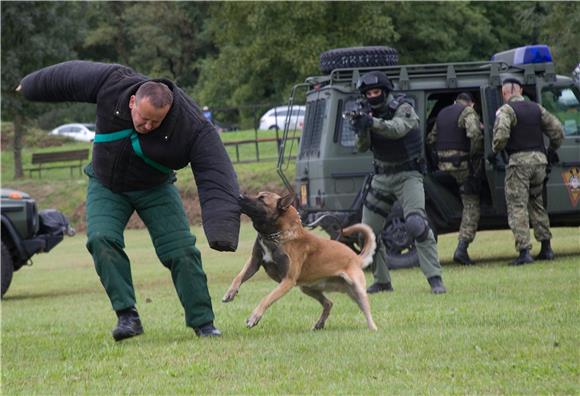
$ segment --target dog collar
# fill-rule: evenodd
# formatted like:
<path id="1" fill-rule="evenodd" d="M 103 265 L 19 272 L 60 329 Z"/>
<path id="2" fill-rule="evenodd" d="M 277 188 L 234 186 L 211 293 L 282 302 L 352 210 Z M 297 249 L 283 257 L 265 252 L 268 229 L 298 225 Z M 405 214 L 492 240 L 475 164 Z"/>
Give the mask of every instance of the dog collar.
<path id="1" fill-rule="evenodd" d="M 274 232 L 276 233 L 269 234 L 265 234 L 261 233 L 259 234 L 261 238 L 275 243 L 279 243 L 280 241 L 281 236 L 281 232 Z"/>

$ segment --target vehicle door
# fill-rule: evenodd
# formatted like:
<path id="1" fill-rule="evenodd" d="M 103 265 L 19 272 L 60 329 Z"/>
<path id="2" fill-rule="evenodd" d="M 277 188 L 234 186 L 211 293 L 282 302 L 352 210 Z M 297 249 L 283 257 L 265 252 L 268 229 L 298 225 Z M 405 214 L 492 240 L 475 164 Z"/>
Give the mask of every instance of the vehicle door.
<path id="1" fill-rule="evenodd" d="M 505 194 L 504 187 L 505 173 L 505 169 L 508 159 L 505 152 L 498 155 L 494 155 L 492 150 L 493 128 L 496 116 L 496 112 L 503 104 L 503 100 L 501 94 L 501 87 L 498 85 L 486 85 L 481 87 L 482 122 L 484 129 L 484 144 L 485 168 L 486 178 L 488 182 L 492 205 L 498 215 L 506 213 Z"/>
<path id="2" fill-rule="evenodd" d="M 547 185 L 547 209 L 550 214 L 556 214 L 580 209 L 580 94 L 579 89 L 568 81 L 558 81 L 552 86 L 543 87 L 541 94 L 542 105 L 561 121 L 564 131 L 564 140 L 558 151 L 559 163 L 552 164 Z M 545 145 L 548 146 L 548 140 Z"/>

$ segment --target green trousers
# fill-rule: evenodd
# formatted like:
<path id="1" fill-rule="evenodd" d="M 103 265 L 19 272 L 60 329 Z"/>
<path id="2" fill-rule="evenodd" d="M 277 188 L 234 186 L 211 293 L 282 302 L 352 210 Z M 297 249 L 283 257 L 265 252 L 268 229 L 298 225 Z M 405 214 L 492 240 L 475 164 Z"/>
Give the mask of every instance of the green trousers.
<path id="1" fill-rule="evenodd" d="M 175 289 L 185 312 L 186 326 L 197 327 L 214 320 L 214 316 L 205 273 L 202 268 L 201 255 L 195 244 L 196 240 L 190 231 L 189 225 L 181 199 L 175 186 L 170 182 L 152 189 L 122 193 L 114 193 L 99 182 L 88 167 L 86 172 L 89 176 L 89 181 L 86 205 L 87 225 L 87 247 L 93 258 L 97 272 L 115 311 L 135 306 L 136 302 L 129 259 L 124 251 L 124 230 L 131 215 L 136 211 L 147 227 L 158 257 L 162 264 L 170 270 Z"/>
<path id="2" fill-rule="evenodd" d="M 425 199 L 422 174 L 417 171 L 405 171 L 390 175 L 374 175 L 371 184 L 371 190 L 366 198 L 368 205 L 376 210 L 369 209 L 366 205 L 363 207 L 362 222 L 370 226 L 377 236 L 377 249 L 373 261 L 373 272 L 375 281 L 382 283 L 391 282 L 387 264 L 387 256 L 385 247 L 379 235 L 385 226 L 386 220 L 384 215 L 389 213 L 395 201 L 399 200 L 402 206 L 405 218 L 409 213 L 420 213 L 425 217 Z M 422 242 L 415 241 L 420 267 L 426 278 L 434 276 L 441 276 L 441 267 L 438 257 L 436 241 L 433 232 L 429 230 L 428 237 Z"/>

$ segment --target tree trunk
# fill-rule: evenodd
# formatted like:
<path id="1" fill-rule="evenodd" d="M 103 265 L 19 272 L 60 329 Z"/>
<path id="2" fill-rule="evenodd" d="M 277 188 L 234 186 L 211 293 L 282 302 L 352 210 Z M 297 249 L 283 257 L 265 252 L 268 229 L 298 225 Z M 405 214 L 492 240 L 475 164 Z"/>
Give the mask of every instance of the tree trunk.
<path id="1" fill-rule="evenodd" d="M 14 119 L 14 142 L 13 146 L 14 162 L 14 179 L 18 179 L 23 178 L 22 153 L 22 143 L 24 132 L 24 121 L 22 115 L 16 115 Z"/>

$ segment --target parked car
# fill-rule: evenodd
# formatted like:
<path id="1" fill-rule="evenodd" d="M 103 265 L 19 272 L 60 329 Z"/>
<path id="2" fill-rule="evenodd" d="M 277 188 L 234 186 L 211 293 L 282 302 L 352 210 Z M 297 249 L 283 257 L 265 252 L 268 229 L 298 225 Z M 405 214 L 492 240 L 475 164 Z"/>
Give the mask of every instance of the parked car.
<path id="1" fill-rule="evenodd" d="M 289 106 L 278 106 L 267 111 L 260 119 L 259 130 L 270 130 L 277 129 L 284 130 L 285 121 L 287 122 L 288 128 L 292 130 L 298 129 L 301 130 L 304 124 L 305 106 L 298 105 L 293 107 L 289 117 Z"/>
<path id="2" fill-rule="evenodd" d="M 81 123 L 71 123 L 62 125 L 52 130 L 49 134 L 69 137 L 75 140 L 87 142 L 93 142 L 95 135 L 95 124 Z"/>
<path id="3" fill-rule="evenodd" d="M 65 234 L 71 236 L 75 234 L 74 229 L 69 226 L 68 219 L 59 211 L 54 209 L 38 210 L 36 201 L 29 194 L 19 191 L 1 188 L 1 296 L 3 297 L 10 285 L 13 277 L 13 273 L 22 268 L 25 264 L 30 263 L 31 257 L 37 253 L 48 252 L 63 240 Z"/>

